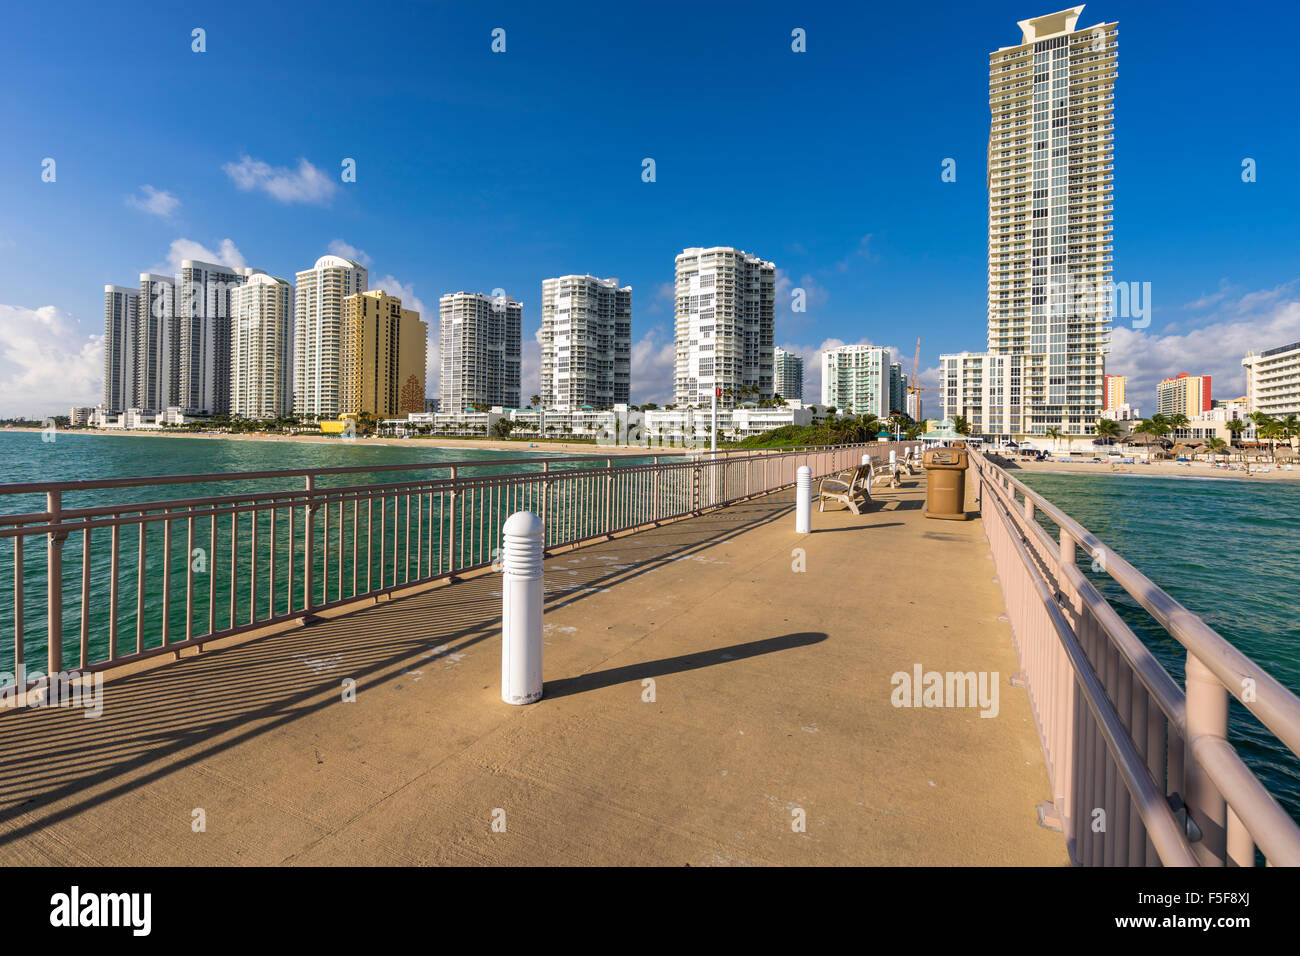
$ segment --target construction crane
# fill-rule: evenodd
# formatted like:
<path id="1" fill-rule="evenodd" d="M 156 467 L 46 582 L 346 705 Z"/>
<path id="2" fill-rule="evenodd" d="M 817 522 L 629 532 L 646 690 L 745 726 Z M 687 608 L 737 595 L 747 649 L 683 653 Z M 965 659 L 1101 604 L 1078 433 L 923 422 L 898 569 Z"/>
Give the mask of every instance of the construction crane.
<path id="1" fill-rule="evenodd" d="M 919 357 L 921 345 L 921 338 L 918 337 L 915 350 L 913 374 L 908 383 L 908 394 L 916 396 L 915 403 L 919 414 L 920 409 L 921 395 L 918 393 L 929 391 L 937 392 L 942 391 L 938 388 L 924 387 L 918 385 L 919 367 Z"/>

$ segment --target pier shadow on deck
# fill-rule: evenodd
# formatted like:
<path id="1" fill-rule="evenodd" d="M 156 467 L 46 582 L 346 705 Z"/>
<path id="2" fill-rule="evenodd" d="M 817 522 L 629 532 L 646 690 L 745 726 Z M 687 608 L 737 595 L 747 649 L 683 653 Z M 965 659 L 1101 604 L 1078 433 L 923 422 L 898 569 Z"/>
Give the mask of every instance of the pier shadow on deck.
<path id="1" fill-rule="evenodd" d="M 884 504 L 858 519 L 846 511 L 813 512 L 813 535 L 795 536 L 792 491 L 557 555 L 548 560 L 544 699 L 521 709 L 500 702 L 500 577 L 489 573 L 107 682 L 105 715 L 92 720 L 71 709 L 36 709 L 0 715 L 0 864 L 157 864 L 1065 864 L 1065 841 L 1036 824 L 1035 804 L 1048 796 L 1048 783 L 1025 692 L 1008 684 L 1016 662 L 981 524 L 927 521 L 919 511 L 924 483 L 876 492 Z M 928 671 L 998 671 L 998 715 L 985 720 L 976 708 L 897 708 L 890 676 L 918 664 Z M 356 702 L 341 700 L 343 678 L 356 680 Z M 194 833 L 195 810 L 201 810 L 206 830 Z"/>

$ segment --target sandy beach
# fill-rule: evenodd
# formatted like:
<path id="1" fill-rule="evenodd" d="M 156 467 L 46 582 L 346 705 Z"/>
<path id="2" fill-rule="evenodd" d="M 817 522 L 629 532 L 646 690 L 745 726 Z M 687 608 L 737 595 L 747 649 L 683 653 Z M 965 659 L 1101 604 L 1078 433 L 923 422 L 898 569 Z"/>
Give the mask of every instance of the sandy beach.
<path id="1" fill-rule="evenodd" d="M 1300 467 L 1265 463 L 1261 465 L 1251 462 L 1249 474 L 1239 463 L 1233 463 L 1234 467 L 1216 466 L 1201 461 L 1186 463 L 1159 461 L 1145 463 L 1140 460 L 1134 463 L 1121 465 L 1107 462 L 1063 461 L 1046 461 L 1042 462 L 1016 461 L 1007 466 L 1012 473 L 1018 470 L 1062 473 L 1113 474 L 1154 477 L 1264 481 L 1300 481 Z"/>
<path id="2" fill-rule="evenodd" d="M 609 456 L 614 455 L 681 454 L 683 449 L 669 448 L 654 449 L 607 446 L 578 442 L 490 440 L 446 437 L 422 438 L 362 437 L 346 440 L 359 445 L 389 445 L 407 447 L 454 448 L 512 452 L 559 452 L 575 455 Z M 209 432 L 78 428 L 58 430 L 59 436 L 93 435 L 122 437 L 171 438 L 342 444 L 345 439 L 320 435 L 290 435 L 263 433 L 232 434 Z M 41 432 L 39 428 L 9 427 L 0 430 L 15 432 Z"/>

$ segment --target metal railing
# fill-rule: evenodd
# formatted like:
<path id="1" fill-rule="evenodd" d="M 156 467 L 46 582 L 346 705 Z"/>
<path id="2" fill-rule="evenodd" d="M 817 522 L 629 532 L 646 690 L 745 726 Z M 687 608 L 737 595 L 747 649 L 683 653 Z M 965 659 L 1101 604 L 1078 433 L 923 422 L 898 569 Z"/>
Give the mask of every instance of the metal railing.
<path id="1" fill-rule="evenodd" d="M 12 656 L 0 653 L 0 672 L 11 670 L 29 688 L 64 670 L 66 656 L 81 671 L 111 667 L 281 623 L 492 565 L 501 542 L 503 521 L 513 512 L 532 509 L 545 521 L 545 548 L 560 547 L 648 527 L 795 484 L 797 466 L 808 464 L 820 476 L 856 465 L 865 451 L 884 460 L 899 444 L 884 442 L 865 445 L 628 458 L 589 456 L 354 466 L 293 470 L 0 485 L 0 513 L 23 496 L 44 496 L 44 510 L 0 515 L 0 566 L 11 564 L 13 574 L 0 576 L 0 626 L 12 630 Z M 171 486 L 239 482 L 235 493 L 166 499 Z M 150 500 L 75 506 L 75 496 L 126 490 Z M 381 483 L 325 485 L 324 480 L 405 472 Z M 44 560 L 29 560 L 29 541 L 44 536 Z M 27 663 L 44 659 L 44 675 Z"/>
<path id="2" fill-rule="evenodd" d="M 1255 865 L 1257 847 L 1270 865 L 1300 865 L 1300 829 L 1228 743 L 1229 700 L 1236 697 L 1293 755 L 1300 752 L 1300 699 L 1072 518 L 975 451 L 970 461 L 985 530 L 991 547 L 1053 787 L 1054 800 L 1073 859 L 1085 865 Z M 1186 687 L 1181 688 L 1075 562 L 1082 546 L 1094 572 L 1108 574 L 1186 651 Z M 1041 512 L 1059 531 L 1055 540 L 1035 517 Z"/>

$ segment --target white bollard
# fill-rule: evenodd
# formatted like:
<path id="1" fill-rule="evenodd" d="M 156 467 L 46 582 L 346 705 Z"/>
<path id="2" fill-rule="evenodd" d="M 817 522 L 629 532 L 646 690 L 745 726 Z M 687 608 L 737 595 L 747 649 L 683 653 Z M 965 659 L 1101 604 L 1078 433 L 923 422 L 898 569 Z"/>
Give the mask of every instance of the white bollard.
<path id="1" fill-rule="evenodd" d="M 889 461 L 891 472 L 895 467 L 897 463 L 897 454 L 896 450 L 891 450 L 889 453 Z"/>
<path id="2" fill-rule="evenodd" d="M 504 540 L 502 555 L 502 700 L 509 704 L 522 705 L 538 701 L 542 696 L 543 571 L 544 523 L 535 513 L 522 511 L 509 516 L 503 528 Z"/>
<path id="3" fill-rule="evenodd" d="M 863 454 L 861 457 L 860 464 L 864 466 L 871 464 L 871 456 L 867 454 Z"/>
<path id="4" fill-rule="evenodd" d="M 803 534 L 811 533 L 811 469 L 807 465 L 798 467 L 796 486 L 796 533 Z"/>

